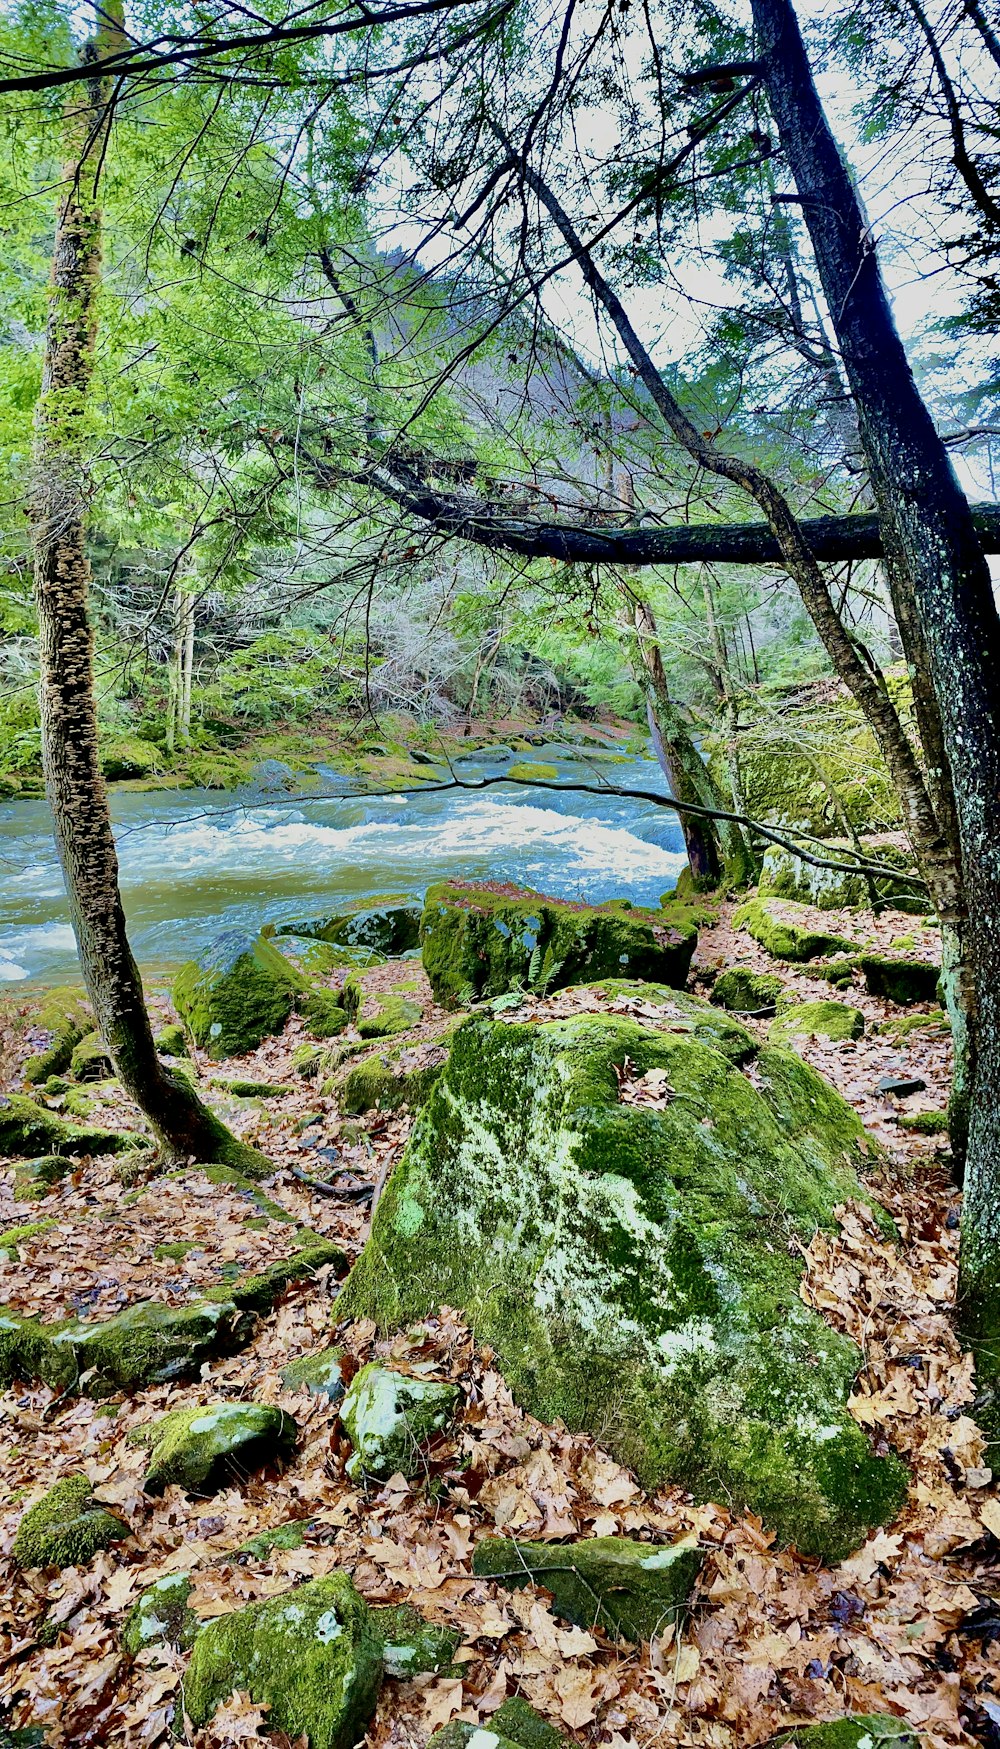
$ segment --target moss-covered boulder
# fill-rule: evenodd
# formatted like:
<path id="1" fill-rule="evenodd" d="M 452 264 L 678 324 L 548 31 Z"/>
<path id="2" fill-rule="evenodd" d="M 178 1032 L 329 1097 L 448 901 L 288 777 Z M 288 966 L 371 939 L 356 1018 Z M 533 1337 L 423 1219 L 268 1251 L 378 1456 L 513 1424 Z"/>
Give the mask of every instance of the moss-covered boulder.
<path id="1" fill-rule="evenodd" d="M 130 1611 L 121 1632 L 122 1647 L 133 1657 L 149 1645 L 164 1643 L 182 1651 L 188 1650 L 194 1643 L 201 1625 L 198 1618 L 187 1604 L 193 1587 L 190 1574 L 183 1572 L 174 1572 L 164 1576 L 143 1591 Z"/>
<path id="2" fill-rule="evenodd" d="M 150 1442 L 150 1457 L 143 1485 L 146 1493 L 157 1494 L 174 1482 L 193 1494 L 212 1494 L 272 1462 L 290 1458 L 298 1437 L 294 1419 L 271 1405 L 242 1401 L 222 1401 L 200 1406 L 175 1410 L 139 1433 Z"/>
<path id="3" fill-rule="evenodd" d="M 509 1589 L 519 1589 L 537 1583 L 552 1594 L 552 1610 L 582 1627 L 600 1626 L 613 1637 L 637 1642 L 657 1637 L 682 1617 L 703 1561 L 702 1549 L 689 1543 L 657 1546 L 618 1537 L 601 1537 L 560 1545 L 487 1537 L 476 1544 L 473 1556 L 473 1572 L 494 1579 Z"/>
<path id="4" fill-rule="evenodd" d="M 860 1010 L 847 1004 L 831 1000 L 799 1002 L 784 1010 L 771 1024 L 768 1030 L 768 1039 L 777 1044 L 789 1043 L 795 1037 L 825 1037 L 834 1041 L 857 1040 L 864 1032 L 864 1015 Z"/>
<path id="5" fill-rule="evenodd" d="M 300 1007 L 307 1029 L 313 1037 L 323 1039 L 336 1036 L 349 1026 L 349 1015 L 336 993 L 325 989 L 319 989 L 310 992 L 301 999 Z"/>
<path id="6" fill-rule="evenodd" d="M 330 915 L 287 923 L 278 932 L 319 940 L 344 947 L 368 949 L 380 956 L 395 957 L 415 948 L 419 941 L 421 906 L 407 895 L 379 895 L 353 907 L 349 906 Z"/>
<path id="7" fill-rule="evenodd" d="M 901 1006 L 910 1006 L 920 1002 L 934 1001 L 937 997 L 940 969 L 934 964 L 916 959 L 874 954 L 864 954 L 859 957 L 859 964 L 870 994 L 892 1001 Z"/>
<path id="8" fill-rule="evenodd" d="M 347 1067 L 333 1084 L 340 1110 L 344 1115 L 359 1115 L 370 1110 L 395 1110 L 405 1104 L 415 1109 L 425 1101 L 443 1068 L 443 1062 L 406 1070 L 399 1062 L 381 1055 L 372 1055 Z"/>
<path id="9" fill-rule="evenodd" d="M 734 926 L 746 928 L 751 937 L 775 957 L 794 962 L 800 962 L 837 953 L 855 953 L 858 945 L 842 936 L 830 933 L 819 927 L 810 908 L 790 901 L 757 898 L 748 902 L 734 913 Z"/>
<path id="10" fill-rule="evenodd" d="M 154 744 L 138 736 L 119 736 L 108 739 L 102 738 L 99 753 L 102 773 L 110 782 L 148 777 L 160 768 L 162 761 L 160 749 Z"/>
<path id="11" fill-rule="evenodd" d="M 70 1073 L 77 1082 L 100 1081 L 115 1075 L 114 1067 L 109 1050 L 97 1033 L 93 1032 L 78 1043 L 73 1050 L 70 1063 Z"/>
<path id="12" fill-rule="evenodd" d="M 85 1475 L 73 1475 L 55 1484 L 21 1519 L 13 1542 L 12 1557 L 23 1568 L 84 1566 L 100 1551 L 129 1536 L 128 1527 L 110 1511 L 93 1500 L 90 1480 Z"/>
<path id="13" fill-rule="evenodd" d="M 542 990 L 615 977 L 640 978 L 683 987 L 697 940 L 697 928 L 683 916 L 635 909 L 620 901 L 594 907 L 549 897 L 511 885 L 479 885 L 451 882 L 429 888 L 421 923 L 421 957 L 436 1000 L 450 1008 L 481 997 L 494 997 L 523 986 Z"/>
<path id="14" fill-rule="evenodd" d="M 75 1168 L 71 1157 L 58 1155 L 43 1155 L 32 1159 L 20 1160 L 15 1164 L 13 1193 L 15 1202 L 35 1200 L 46 1195 Z"/>
<path id="15" fill-rule="evenodd" d="M 284 1387 L 290 1390 L 306 1390 L 312 1395 L 321 1396 L 332 1402 L 341 1401 L 346 1389 L 342 1369 L 345 1351 L 335 1345 L 303 1355 L 286 1365 L 281 1374 L 281 1380 Z"/>
<path id="16" fill-rule="evenodd" d="M 898 871 L 896 875 L 868 877 L 856 869 L 858 854 L 856 846 L 846 839 L 827 839 L 822 848 L 823 860 L 842 861 L 843 868 L 818 867 L 783 846 L 769 845 L 765 851 L 758 888 L 760 895 L 790 899 L 821 910 L 872 906 L 872 902 L 917 914 L 925 913 L 929 904 L 927 890 L 913 868 L 912 855 L 894 840 L 874 838 L 863 842 L 861 855 Z"/>
<path id="17" fill-rule="evenodd" d="M 452 1662 L 460 1643 L 460 1635 L 453 1629 L 426 1621 L 412 1605 L 403 1604 L 373 1610 L 374 1625 L 382 1640 L 384 1670 L 388 1677 L 406 1680 L 424 1673 L 451 1673 L 453 1666 Z"/>
<path id="18" fill-rule="evenodd" d="M 798 1726 L 780 1733 L 769 1741 L 764 1749 L 921 1749 L 920 1735 L 911 1729 L 903 1719 L 889 1715 L 852 1715 L 816 1724 Z"/>
<path id="19" fill-rule="evenodd" d="M 94 1030 L 93 1017 L 82 992 L 74 988 L 59 988 L 51 991 L 42 999 L 33 1018 L 37 1028 L 48 1035 L 48 1043 L 25 1063 L 22 1077 L 30 1085 L 42 1085 L 50 1076 L 61 1074 L 68 1069 L 74 1048 L 86 1036 Z"/>
<path id="20" fill-rule="evenodd" d="M 170 1023 L 159 1031 L 154 1040 L 157 1051 L 162 1055 L 177 1058 L 186 1058 L 189 1054 L 187 1039 L 183 1027 L 178 1023 Z"/>
<path id="21" fill-rule="evenodd" d="M 392 1037 L 410 1030 L 420 1022 L 423 1011 L 420 1004 L 397 994 L 380 994 L 367 1001 L 358 1015 L 357 1025 L 360 1036 L 364 1039 L 376 1039 Z"/>
<path id="22" fill-rule="evenodd" d="M 0 1250 L 5 1251 L 12 1261 L 18 1261 L 21 1246 L 28 1244 L 34 1238 L 42 1235 L 57 1225 L 54 1217 L 17 1225 L 6 1229 L 0 1235 Z"/>
<path id="23" fill-rule="evenodd" d="M 46 1109 L 24 1095 L 0 1093 L 0 1157 L 38 1158 L 44 1155 L 72 1156 L 118 1154 L 135 1148 L 148 1146 L 147 1140 L 129 1131 L 116 1131 L 74 1123 Z"/>
<path id="24" fill-rule="evenodd" d="M 206 1725 L 218 1706 L 236 1690 L 248 1693 L 255 1704 L 268 1706 L 268 1725 L 294 1738 L 304 1737 L 312 1749 L 351 1749 L 363 1734 L 374 1710 L 383 1675 L 382 1642 L 369 1609 L 345 1573 L 336 1572 L 212 1621 L 198 1635 L 183 1683 L 183 1708 L 196 1726 Z"/>
<path id="25" fill-rule="evenodd" d="M 397 1473 L 412 1477 L 422 1467 L 428 1442 L 449 1423 L 454 1413 L 459 1392 L 453 1384 L 412 1378 L 373 1362 L 359 1369 L 346 1394 L 341 1407 L 341 1422 L 354 1448 L 345 1468 L 352 1478 L 369 1477 L 383 1480 Z"/>
<path id="26" fill-rule="evenodd" d="M 785 991 L 780 978 L 775 975 L 755 972 L 746 967 L 734 967 L 723 971 L 714 983 L 710 998 L 712 1003 L 731 1011 L 753 1014 L 766 1011 L 777 1006 Z"/>
<path id="27" fill-rule="evenodd" d="M 498 1732 L 524 1749 L 566 1749 L 569 1741 L 564 1735 L 546 1720 L 520 1695 L 509 1696 L 492 1717 L 492 1725 Z"/>
<path id="28" fill-rule="evenodd" d="M 178 972 L 173 988 L 173 1002 L 195 1044 L 217 1060 L 253 1050 L 267 1037 L 281 1032 L 299 996 L 309 991 L 309 981 L 279 950 L 269 937 L 230 930 Z"/>
<path id="29" fill-rule="evenodd" d="M 98 1398 L 149 1383 L 166 1382 L 196 1374 L 205 1360 L 238 1347 L 250 1338 L 255 1320 L 230 1301 L 219 1300 L 172 1307 L 156 1301 L 141 1302 L 102 1322 L 74 1322 L 47 1324 L 0 1308 L 0 1384 L 37 1378 L 55 1388 Z"/>
<path id="30" fill-rule="evenodd" d="M 457 1029 L 447 1067 L 415 1123 L 411 1139 L 377 1206 L 369 1240 L 338 1301 L 339 1317 L 373 1317 L 383 1330 L 406 1326 L 443 1303 L 463 1310 L 480 1338 L 490 1343 L 519 1400 L 543 1419 L 591 1430 L 651 1488 L 666 1480 L 753 1510 L 801 1549 L 836 1559 L 899 1508 L 907 1474 L 895 1457 L 877 1457 L 845 1406 L 861 1361 L 857 1348 L 801 1302 L 799 1249 L 821 1225 L 835 1231 L 837 1204 L 865 1194 L 856 1173 L 871 1145 L 846 1101 L 794 1053 L 765 1047 L 747 1072 L 685 1025 L 673 1029 L 607 1012 L 533 1024 L 479 1017 Z"/>
<path id="31" fill-rule="evenodd" d="M 666 986 L 632 980 L 611 979 L 583 988 L 594 1006 L 615 1014 L 637 1019 L 643 1023 L 679 1036 L 686 1036 L 707 1044 L 735 1064 L 748 1063 L 758 1051 L 758 1042 L 754 1034 L 741 1020 L 708 1005 L 700 998 Z"/>

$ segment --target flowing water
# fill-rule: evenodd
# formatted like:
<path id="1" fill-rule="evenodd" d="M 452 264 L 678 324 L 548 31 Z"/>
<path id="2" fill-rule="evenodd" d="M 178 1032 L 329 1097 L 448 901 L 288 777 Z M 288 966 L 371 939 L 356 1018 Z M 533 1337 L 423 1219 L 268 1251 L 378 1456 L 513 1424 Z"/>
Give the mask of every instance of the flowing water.
<path id="1" fill-rule="evenodd" d="M 292 921 L 334 911 L 344 903 L 387 892 L 421 896 L 429 883 L 449 877 L 516 881 L 553 895 L 590 901 L 619 897 L 654 905 L 684 865 L 683 842 L 674 814 L 652 803 L 616 796 L 553 792 L 504 784 L 483 791 L 361 798 L 340 775 L 320 769 L 326 793 L 286 799 L 258 792 L 112 792 L 123 896 L 134 951 L 144 969 L 162 972 L 194 955 L 223 929 Z M 77 977 L 74 944 L 45 802 L 0 803 L 0 983 Z M 560 779 L 664 791 L 657 764 L 644 758 L 613 762 L 556 745 L 535 750 L 534 759 L 558 766 Z M 498 774 L 516 756 L 499 747 L 469 755 L 457 767 L 465 781 Z M 517 754 L 520 769 L 530 760 Z"/>

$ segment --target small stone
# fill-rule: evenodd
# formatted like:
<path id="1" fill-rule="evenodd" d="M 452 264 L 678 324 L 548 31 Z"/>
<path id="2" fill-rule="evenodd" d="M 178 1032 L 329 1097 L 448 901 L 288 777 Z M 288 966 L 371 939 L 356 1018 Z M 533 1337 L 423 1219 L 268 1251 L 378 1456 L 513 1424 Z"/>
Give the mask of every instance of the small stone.
<path id="1" fill-rule="evenodd" d="M 311 1520 L 292 1520 L 281 1525 L 260 1532 L 239 1546 L 238 1553 L 264 1561 L 274 1550 L 285 1551 L 299 1549 L 304 1545 L 306 1531 L 310 1526 Z"/>
<path id="2" fill-rule="evenodd" d="M 897 1097 L 904 1098 L 926 1089 L 926 1083 L 921 1077 L 894 1077 L 889 1074 L 880 1078 L 877 1084 L 877 1091 L 884 1094 L 891 1094 Z"/>
<path id="3" fill-rule="evenodd" d="M 143 1485 L 146 1493 L 161 1493 L 169 1483 L 179 1483 L 188 1493 L 210 1494 L 274 1460 L 289 1457 L 294 1449 L 298 1431 L 292 1417 L 269 1405 L 243 1402 L 217 1402 L 198 1407 L 173 1411 L 145 1430 L 151 1437 L 150 1461 Z"/>
<path id="4" fill-rule="evenodd" d="M 71 1075 L 77 1082 L 99 1081 L 115 1075 L 114 1065 L 108 1048 L 96 1032 L 84 1038 L 76 1045 L 72 1053 L 70 1068 Z"/>
<path id="5" fill-rule="evenodd" d="M 902 1719 L 888 1715 L 853 1715 L 808 1726 L 797 1726 L 771 1739 L 764 1749 L 891 1749 L 920 1749 L 920 1738 Z"/>
<path id="6" fill-rule="evenodd" d="M 331 1346 L 315 1352 L 301 1356 L 288 1364 L 281 1373 L 281 1381 L 285 1388 L 293 1390 L 305 1389 L 312 1395 L 321 1396 L 335 1403 L 342 1399 L 346 1390 L 341 1368 L 345 1350 Z"/>
<path id="7" fill-rule="evenodd" d="M 636 1641 L 653 1639 L 682 1619 L 704 1557 L 699 1547 L 686 1543 L 658 1546 L 615 1537 L 585 1539 L 570 1545 L 535 1543 L 502 1538 L 486 1538 L 477 1543 L 473 1557 L 473 1573 L 494 1579 L 512 1590 L 536 1583 L 552 1594 L 554 1612 L 584 1628 L 601 1627 L 614 1638 Z"/>
<path id="8" fill-rule="evenodd" d="M 771 974 L 757 974 L 744 966 L 724 970 L 716 980 L 712 988 L 710 999 L 713 1004 L 738 1013 L 758 1013 L 774 1009 L 783 993 L 784 987 L 780 978 Z"/>
<path id="9" fill-rule="evenodd" d="M 768 1030 L 769 1042 L 781 1044 L 795 1037 L 825 1037 L 834 1041 L 857 1040 L 864 1033 L 864 1015 L 855 1007 L 831 999 L 798 1003 L 782 1012 L 772 1023 Z"/>
<path id="10" fill-rule="evenodd" d="M 143 1591 L 128 1615 L 121 1636 L 123 1647 L 133 1657 L 146 1647 L 158 1643 L 166 1643 L 179 1650 L 188 1650 L 193 1644 L 201 1627 L 198 1617 L 187 1607 L 193 1581 L 187 1572 L 175 1572 L 166 1575 Z"/>
<path id="11" fill-rule="evenodd" d="M 500 1734 L 518 1744 L 521 1749 L 568 1749 L 569 1741 L 565 1736 L 546 1720 L 519 1694 L 508 1698 L 492 1716 L 491 1724 Z"/>
<path id="12" fill-rule="evenodd" d="M 414 1379 L 372 1362 L 360 1369 L 344 1397 L 340 1417 L 354 1449 L 345 1469 L 354 1480 L 365 1476 L 384 1480 L 397 1473 L 412 1477 L 421 1469 L 424 1445 L 451 1421 L 458 1398 L 458 1388 L 451 1384 Z"/>
<path id="13" fill-rule="evenodd" d="M 517 1749 L 514 1741 L 495 1730 L 489 1725 L 475 1725 L 459 1719 L 455 1719 L 439 1729 L 429 1738 L 427 1749 Z"/>
<path id="14" fill-rule="evenodd" d="M 460 1643 L 460 1636 L 457 1631 L 426 1621 L 412 1605 L 401 1605 L 373 1610 L 374 1621 L 383 1643 L 383 1662 L 386 1675 L 392 1678 L 406 1680 L 423 1673 L 447 1674 L 453 1671 L 452 1661 Z"/>
<path id="15" fill-rule="evenodd" d="M 44 1196 L 59 1182 L 74 1170 L 74 1160 L 58 1155 L 43 1155 L 16 1164 L 14 1170 L 14 1201 L 29 1201 Z"/>
<path id="16" fill-rule="evenodd" d="M 116 1516 L 93 1500 L 90 1481 L 83 1475 L 72 1475 L 55 1484 L 21 1519 L 13 1544 L 12 1557 L 23 1568 L 84 1566 L 99 1551 L 129 1536 L 129 1530 Z"/>
<path id="17" fill-rule="evenodd" d="M 218 1706 L 235 1691 L 248 1692 L 252 1702 L 268 1708 L 268 1727 L 308 1741 L 311 1749 L 353 1749 L 373 1714 L 383 1674 L 382 1643 L 371 1612 L 346 1573 L 335 1572 L 207 1623 L 197 1638 L 183 1683 L 183 1708 L 195 1726 L 206 1725 Z"/>

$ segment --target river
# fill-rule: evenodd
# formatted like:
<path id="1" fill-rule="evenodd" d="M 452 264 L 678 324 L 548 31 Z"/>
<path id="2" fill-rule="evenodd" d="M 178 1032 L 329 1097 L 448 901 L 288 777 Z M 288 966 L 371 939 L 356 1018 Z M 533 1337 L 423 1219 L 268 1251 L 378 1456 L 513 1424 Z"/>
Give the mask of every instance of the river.
<path id="1" fill-rule="evenodd" d="M 145 972 L 162 973 L 189 958 L 223 929 L 285 922 L 333 911 L 345 902 L 389 892 L 421 896 L 429 883 L 448 877 L 516 881 L 557 896 L 593 901 L 616 897 L 654 905 L 684 865 L 683 842 L 674 814 L 653 804 L 622 797 L 550 791 L 503 784 L 482 791 L 360 798 L 341 775 L 319 768 L 325 793 L 286 799 L 257 791 L 112 792 L 123 896 L 134 951 Z M 41 801 L 0 803 L 0 983 L 75 978 L 79 972 L 46 804 Z M 526 755 L 498 747 L 464 757 L 456 768 L 467 782 L 502 772 L 506 763 L 541 762 L 557 766 L 560 779 L 664 790 L 656 762 L 643 758 L 612 762 L 555 744 Z"/>

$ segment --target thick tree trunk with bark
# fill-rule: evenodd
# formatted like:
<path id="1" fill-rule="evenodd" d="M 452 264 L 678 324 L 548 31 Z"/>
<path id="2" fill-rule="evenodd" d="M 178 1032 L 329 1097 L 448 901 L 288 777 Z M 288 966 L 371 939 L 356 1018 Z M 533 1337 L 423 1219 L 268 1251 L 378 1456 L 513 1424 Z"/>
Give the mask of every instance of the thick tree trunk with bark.
<path id="1" fill-rule="evenodd" d="M 975 1342 L 984 1379 L 1000 1377 L 1000 813 L 1000 629 L 988 567 L 972 514 L 913 379 L 879 272 L 874 240 L 818 98 L 791 0 L 751 0 L 766 85 L 783 152 L 792 171 L 858 414 L 886 551 L 898 552 L 912 591 L 913 609 L 926 645 L 958 820 L 965 902 L 948 922 L 946 953 L 965 952 L 974 1003 L 965 1016 L 977 1054 L 970 1116 L 962 1254 L 962 1306 L 966 1329 Z"/>
<path id="2" fill-rule="evenodd" d="M 67 159 L 64 196 L 57 219 L 42 388 L 37 410 L 31 504 L 36 599 L 39 619 L 41 728 L 46 788 L 84 979 L 97 1024 L 122 1084 L 171 1154 L 222 1162 L 259 1173 L 269 1165 L 264 1156 L 234 1138 L 183 1081 L 171 1075 L 156 1052 L 139 973 L 128 942 L 118 882 L 118 865 L 107 794 L 99 763 L 92 634 L 88 613 L 90 569 L 85 547 L 86 465 L 86 414 L 93 363 L 101 269 L 101 219 L 97 179 L 111 119 L 108 84 L 96 78 L 75 89 L 66 113 Z M 108 51 L 112 14 L 104 11 L 105 26 L 87 52 L 91 60 Z"/>

